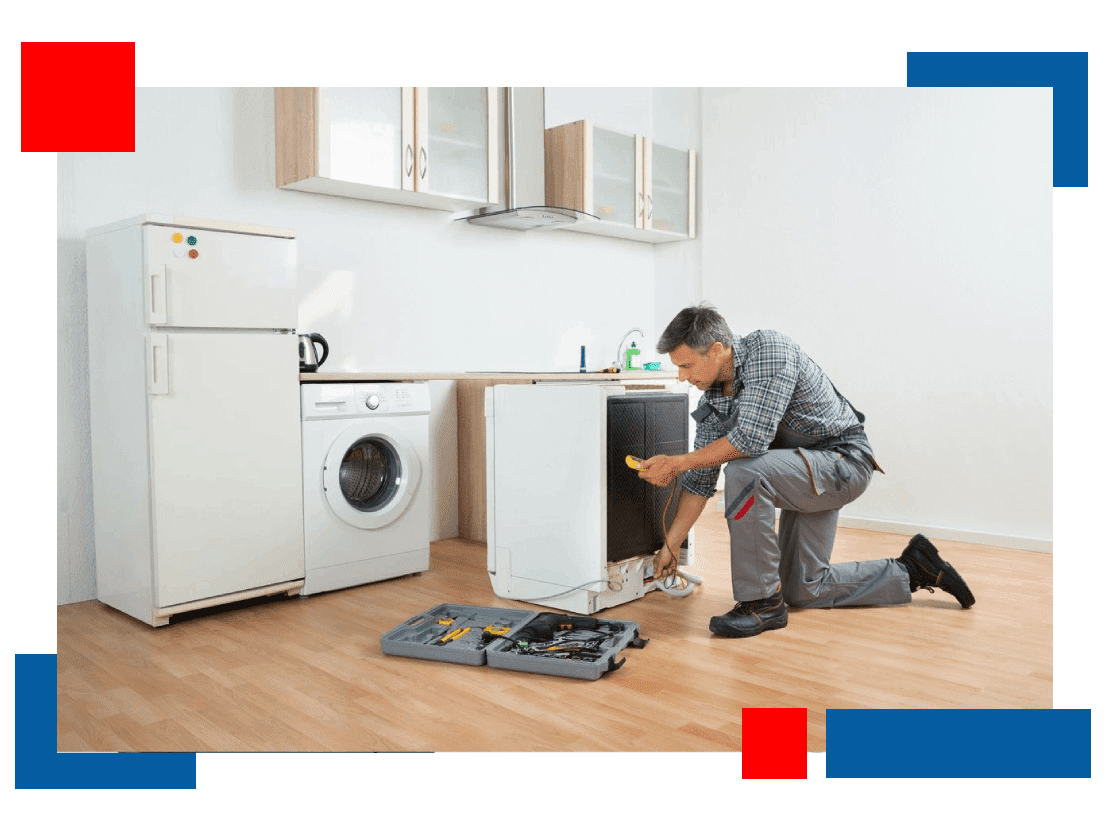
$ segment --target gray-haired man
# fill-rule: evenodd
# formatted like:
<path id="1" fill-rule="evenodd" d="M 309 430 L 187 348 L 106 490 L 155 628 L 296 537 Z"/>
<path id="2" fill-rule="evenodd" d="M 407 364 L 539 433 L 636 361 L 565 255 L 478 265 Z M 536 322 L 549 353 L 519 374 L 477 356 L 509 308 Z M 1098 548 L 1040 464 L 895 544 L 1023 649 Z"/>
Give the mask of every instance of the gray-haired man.
<path id="1" fill-rule="evenodd" d="M 725 462 L 725 512 L 730 530 L 732 585 L 736 605 L 729 613 L 711 618 L 710 629 L 715 634 L 736 638 L 787 626 L 787 606 L 822 607 L 907 603 L 916 589 L 939 587 L 953 595 L 965 609 L 975 602 L 965 582 L 923 535 L 915 535 L 899 558 L 830 564 L 840 507 L 858 498 L 879 468 L 863 429 L 864 418 L 835 388 L 821 369 L 790 338 L 774 331 L 757 331 L 737 339 L 714 307 L 702 306 L 685 308 L 669 324 L 656 346 L 679 369 L 679 377 L 705 392 L 695 413 L 696 439 L 692 453 L 645 459 L 639 477 L 662 488 L 680 474 L 683 492 L 664 546 L 653 561 L 656 579 L 671 573 L 678 549 L 714 492 L 720 465 Z M 775 529 L 776 509 L 781 508 L 779 531 Z"/>

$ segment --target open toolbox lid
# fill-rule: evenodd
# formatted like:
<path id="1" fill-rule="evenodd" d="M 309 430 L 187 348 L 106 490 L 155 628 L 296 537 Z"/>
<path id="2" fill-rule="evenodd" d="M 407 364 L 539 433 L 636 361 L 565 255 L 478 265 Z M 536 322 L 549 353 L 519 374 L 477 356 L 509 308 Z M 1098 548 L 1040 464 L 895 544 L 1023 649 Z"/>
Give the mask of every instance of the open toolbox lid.
<path id="1" fill-rule="evenodd" d="M 648 641 L 639 637 L 637 622 L 605 619 L 556 613 L 541 613 L 525 610 L 442 604 L 410 619 L 381 636 L 381 647 L 384 654 L 472 665 L 488 665 L 504 669 L 593 680 L 621 666 L 626 660 L 617 656 L 627 646 L 643 647 Z"/>

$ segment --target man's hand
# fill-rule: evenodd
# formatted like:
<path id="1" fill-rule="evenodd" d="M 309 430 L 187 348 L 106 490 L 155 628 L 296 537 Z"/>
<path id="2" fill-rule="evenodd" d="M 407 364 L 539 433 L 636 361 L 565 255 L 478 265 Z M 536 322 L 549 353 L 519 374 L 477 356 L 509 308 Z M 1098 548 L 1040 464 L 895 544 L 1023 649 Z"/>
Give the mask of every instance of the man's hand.
<path id="1" fill-rule="evenodd" d="M 658 455 L 643 461 L 637 472 L 640 478 L 658 487 L 665 487 L 684 469 L 679 462 L 680 457 L 662 455 Z"/>
<path id="2" fill-rule="evenodd" d="M 657 552 L 652 563 L 653 575 L 653 580 L 661 580 L 669 576 L 676 568 L 676 559 L 672 554 L 667 545 Z"/>

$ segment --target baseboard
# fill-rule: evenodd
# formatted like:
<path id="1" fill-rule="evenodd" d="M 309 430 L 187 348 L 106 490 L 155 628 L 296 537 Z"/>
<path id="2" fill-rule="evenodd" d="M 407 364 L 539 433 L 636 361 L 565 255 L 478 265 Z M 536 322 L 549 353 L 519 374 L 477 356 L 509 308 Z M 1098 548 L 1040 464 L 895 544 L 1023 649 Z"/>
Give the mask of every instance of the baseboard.
<path id="1" fill-rule="evenodd" d="M 909 536 L 919 533 L 931 538 L 1053 554 L 1053 541 L 1049 539 L 1041 539 L 991 533 L 894 521 L 889 521 L 849 516 L 841 513 L 838 522 L 839 526 L 880 532 L 901 534 Z M 723 491 L 718 491 L 715 496 L 717 507 L 721 510 L 726 510 Z"/>
<path id="2" fill-rule="evenodd" d="M 1047 553 L 1053 553 L 1053 540 L 1032 538 L 1009 535 L 1002 535 L 984 532 L 893 521 L 888 521 L 848 516 L 841 513 L 838 524 L 843 527 L 899 534 L 910 536 L 919 532 L 930 538 Z"/>

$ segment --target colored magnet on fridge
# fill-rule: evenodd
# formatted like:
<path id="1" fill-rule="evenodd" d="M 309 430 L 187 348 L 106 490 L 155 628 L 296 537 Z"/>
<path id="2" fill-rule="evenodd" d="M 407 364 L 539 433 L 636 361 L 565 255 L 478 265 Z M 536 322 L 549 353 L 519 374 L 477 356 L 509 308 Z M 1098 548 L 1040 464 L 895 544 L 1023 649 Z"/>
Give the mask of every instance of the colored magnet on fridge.
<path id="1" fill-rule="evenodd" d="M 192 246 L 196 245 L 198 239 L 194 236 L 188 236 L 187 241 L 188 245 Z"/>
<path id="2" fill-rule="evenodd" d="M 189 249 L 188 256 L 192 259 L 197 259 L 200 253 L 195 249 Z"/>
<path id="3" fill-rule="evenodd" d="M 172 235 L 172 241 L 175 243 L 181 243 L 183 240 L 183 235 L 177 232 Z"/>

